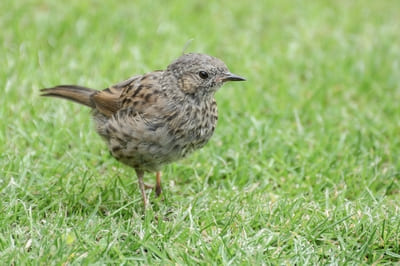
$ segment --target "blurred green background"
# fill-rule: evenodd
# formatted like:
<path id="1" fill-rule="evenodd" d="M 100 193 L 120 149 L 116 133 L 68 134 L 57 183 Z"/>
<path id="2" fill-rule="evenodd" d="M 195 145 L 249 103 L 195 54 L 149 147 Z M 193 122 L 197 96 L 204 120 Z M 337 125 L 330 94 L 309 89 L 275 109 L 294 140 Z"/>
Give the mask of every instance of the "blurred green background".
<path id="1" fill-rule="evenodd" d="M 217 1 L 83 1 L 0 1 L 0 197 L 0 259 L 9 264 L 33 263 L 46 264 L 136 263 L 153 264 L 350 264 L 394 263 L 400 260 L 400 195 L 400 106 L 400 2 L 396 0 L 378 1 Z M 75 84 L 101 89 L 134 75 L 165 67 L 182 53 L 186 43 L 192 40 L 185 51 L 206 53 L 222 59 L 233 72 L 247 78 L 247 82 L 226 85 L 216 94 L 220 118 L 214 137 L 205 148 L 184 160 L 165 167 L 164 176 L 165 195 L 163 200 L 152 199 L 153 208 L 144 217 L 134 172 L 111 158 L 104 144 L 94 131 L 89 110 L 70 102 L 39 98 L 39 89 L 60 84 Z M 154 176 L 149 174 L 146 178 L 152 183 Z"/>

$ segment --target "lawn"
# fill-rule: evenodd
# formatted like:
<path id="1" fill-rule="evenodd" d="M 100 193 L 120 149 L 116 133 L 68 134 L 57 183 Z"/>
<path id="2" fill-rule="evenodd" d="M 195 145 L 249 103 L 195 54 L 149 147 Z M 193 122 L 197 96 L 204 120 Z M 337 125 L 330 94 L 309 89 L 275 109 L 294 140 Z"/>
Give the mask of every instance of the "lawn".
<path id="1" fill-rule="evenodd" d="M 95 1 L 17 0 L 0 2 L 0 198 L 0 261 L 6 265 L 35 264 L 39 265 L 100 264 L 272 264 L 298 265 L 311 264 L 392 264 L 400 262 L 400 4 L 397 0 L 376 1 L 370 0 L 305 1 L 295 0 L 246 2 L 242 1 Z M 246 82 L 226 84 L 216 95 L 219 108 L 219 119 L 215 134 L 205 148 L 182 160 L 165 167 L 163 172 L 164 196 L 159 200 L 151 193 L 151 208 L 144 212 L 134 171 L 113 159 L 99 136 L 95 133 L 89 110 L 72 102 L 39 97 L 39 89 L 60 84 L 76 84 L 101 89 L 134 75 L 165 68 L 172 60 L 180 56 L 188 40 L 193 40 L 185 51 L 207 53 L 223 59 L 233 72 L 247 78 Z M 154 183 L 154 174 L 146 174 L 146 183 Z"/>

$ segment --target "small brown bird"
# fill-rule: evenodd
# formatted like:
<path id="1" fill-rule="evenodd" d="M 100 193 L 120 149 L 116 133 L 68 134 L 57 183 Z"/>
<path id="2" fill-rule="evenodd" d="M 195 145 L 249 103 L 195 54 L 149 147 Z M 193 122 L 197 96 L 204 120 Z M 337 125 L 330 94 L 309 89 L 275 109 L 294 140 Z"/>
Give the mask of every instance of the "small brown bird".
<path id="1" fill-rule="evenodd" d="M 96 131 L 106 142 L 113 157 L 127 165 L 135 169 L 145 208 L 147 203 L 143 178 L 144 172 L 156 172 L 156 196 L 161 194 L 161 176 L 160 169 L 162 165 L 175 161 L 204 146 L 212 136 L 218 119 L 216 102 L 214 98 L 215 93 L 226 81 L 245 81 L 243 77 L 232 74 L 221 60 L 205 54 L 189 53 L 183 55 L 169 65 L 166 70 L 151 72 L 143 75 L 139 75 L 100 91 L 74 85 L 62 85 L 52 88 L 42 89 L 42 96 L 58 97 L 74 101 L 92 108 L 92 112 L 96 125 Z"/>

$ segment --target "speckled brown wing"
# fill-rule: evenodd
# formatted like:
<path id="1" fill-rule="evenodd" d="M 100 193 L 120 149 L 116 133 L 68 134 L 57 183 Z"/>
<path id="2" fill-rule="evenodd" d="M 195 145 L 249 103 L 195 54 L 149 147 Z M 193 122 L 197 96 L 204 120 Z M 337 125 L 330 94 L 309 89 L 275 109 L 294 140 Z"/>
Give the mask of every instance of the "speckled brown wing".
<path id="1" fill-rule="evenodd" d="M 134 86 L 135 82 L 142 77 L 140 74 L 139 76 L 135 76 L 129 79 L 114 85 L 108 88 L 101 91 L 98 91 L 91 96 L 91 100 L 95 105 L 95 109 L 100 113 L 108 117 L 110 117 L 119 111 L 122 106 L 122 100 L 121 96 L 123 92 Z"/>
<path id="2" fill-rule="evenodd" d="M 120 110 L 129 109 L 139 113 L 143 113 L 154 104 L 160 91 L 160 87 L 159 80 L 163 71 L 155 71 L 147 74 L 133 77 L 120 83 L 114 85 L 104 90 L 99 91 L 92 95 L 91 100 L 95 103 L 96 109 L 98 112 L 108 117 L 117 114 Z"/>
<path id="3" fill-rule="evenodd" d="M 146 110 L 153 109 L 154 105 L 159 97 L 161 91 L 161 87 L 160 80 L 162 76 L 163 71 L 155 71 L 141 76 L 134 80 L 127 86 L 125 86 L 121 94 L 120 101 L 121 99 L 121 109 L 133 109 L 137 112 L 142 113 L 147 113 Z"/>

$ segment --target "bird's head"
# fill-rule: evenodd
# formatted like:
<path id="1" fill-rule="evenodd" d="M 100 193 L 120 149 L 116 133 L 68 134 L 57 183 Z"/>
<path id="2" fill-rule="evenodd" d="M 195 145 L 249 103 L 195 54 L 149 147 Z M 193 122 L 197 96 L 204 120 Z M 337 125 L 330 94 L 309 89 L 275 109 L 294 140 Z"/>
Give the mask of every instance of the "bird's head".
<path id="1" fill-rule="evenodd" d="M 196 97 L 204 97 L 212 95 L 227 81 L 243 81 L 246 79 L 230 72 L 224 62 L 217 58 L 205 54 L 193 53 L 189 53 L 181 56 L 169 65 L 166 71 L 169 74 L 174 76 L 179 88 L 183 93 L 192 95 Z"/>

